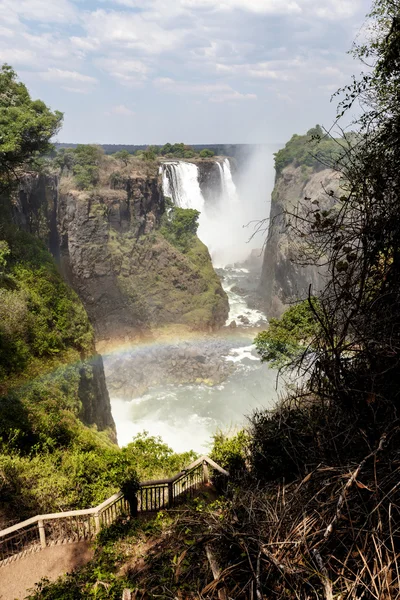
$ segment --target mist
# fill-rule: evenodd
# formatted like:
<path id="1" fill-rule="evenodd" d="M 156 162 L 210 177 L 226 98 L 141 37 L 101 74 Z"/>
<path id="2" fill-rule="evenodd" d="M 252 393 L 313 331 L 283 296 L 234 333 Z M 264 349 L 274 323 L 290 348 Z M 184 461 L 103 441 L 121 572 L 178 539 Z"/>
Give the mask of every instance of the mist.
<path id="1" fill-rule="evenodd" d="M 247 259 L 253 249 L 262 248 L 265 238 L 266 232 L 260 233 L 252 237 L 258 221 L 269 218 L 271 197 L 275 175 L 274 170 L 273 149 L 265 145 L 252 148 L 247 157 L 239 161 L 237 171 L 233 169 L 233 189 L 229 183 L 229 174 L 227 186 L 223 186 L 222 197 L 212 204 L 206 203 L 199 219 L 199 227 L 198 234 L 200 238 L 208 247 L 215 267 L 222 267 L 235 263 L 242 262 Z"/>

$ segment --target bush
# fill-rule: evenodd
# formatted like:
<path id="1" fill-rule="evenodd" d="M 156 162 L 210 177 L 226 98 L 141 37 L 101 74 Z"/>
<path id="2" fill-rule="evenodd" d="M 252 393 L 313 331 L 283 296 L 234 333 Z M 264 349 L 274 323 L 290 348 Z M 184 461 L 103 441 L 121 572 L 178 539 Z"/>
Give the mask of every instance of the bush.
<path id="1" fill-rule="evenodd" d="M 315 169 L 323 169 L 333 165 L 338 162 L 343 155 L 345 151 L 343 147 L 343 140 L 337 140 L 324 136 L 321 128 L 318 124 L 316 127 L 309 130 L 306 135 L 293 135 L 290 141 L 286 144 L 284 148 L 275 153 L 275 166 L 277 177 L 281 174 L 283 169 L 293 163 L 295 167 L 302 166 L 306 166 Z"/>
<path id="2" fill-rule="evenodd" d="M 192 209 L 185 209 L 175 206 L 170 210 L 168 215 L 164 215 L 161 232 L 164 237 L 183 252 L 187 252 L 197 233 L 198 225 L 199 211 Z"/>
<path id="3" fill-rule="evenodd" d="M 214 157 L 215 153 L 212 151 L 208 149 L 203 149 L 199 154 L 200 158 L 210 158 Z"/>
<path id="4" fill-rule="evenodd" d="M 263 362 L 269 362 L 272 366 L 279 367 L 291 363 L 297 358 L 301 356 L 306 350 L 312 351 L 312 341 L 319 329 L 319 324 L 308 300 L 306 300 L 289 308 L 280 319 L 270 319 L 268 330 L 259 333 L 254 341 L 257 351 Z M 314 298 L 311 300 L 314 310 L 318 310 L 318 301 Z"/>

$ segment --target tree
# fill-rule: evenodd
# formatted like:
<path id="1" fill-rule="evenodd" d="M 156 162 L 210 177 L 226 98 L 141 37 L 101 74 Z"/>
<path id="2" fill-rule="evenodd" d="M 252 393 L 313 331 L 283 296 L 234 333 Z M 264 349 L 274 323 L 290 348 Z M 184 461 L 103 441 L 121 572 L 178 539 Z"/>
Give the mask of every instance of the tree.
<path id="1" fill-rule="evenodd" d="M 131 154 L 126 150 L 121 150 L 113 154 L 115 159 L 120 160 L 127 166 L 131 157 Z"/>
<path id="2" fill-rule="evenodd" d="M 23 170 L 32 165 L 37 157 L 49 151 L 51 147 L 50 140 L 59 131 L 63 116 L 59 111 L 52 112 L 41 100 L 32 100 L 26 87 L 23 83 L 18 81 L 16 73 L 9 65 L 5 64 L 0 69 L 0 188 L 6 188 L 14 180 L 20 176 Z"/>
<path id="3" fill-rule="evenodd" d="M 341 407 L 355 416 L 354 421 L 365 428 L 371 440 L 375 440 L 391 422 L 400 406 L 400 222 L 398 217 L 400 210 L 400 37 L 399 19 L 400 4 L 398 0 L 376 0 L 371 14 L 372 22 L 369 30 L 373 36 L 369 43 L 354 49 L 354 54 L 374 64 L 374 69 L 344 89 L 345 96 L 340 106 L 341 115 L 358 100 L 363 108 L 361 117 L 352 124 L 358 134 L 345 137 L 344 154 L 335 166 L 341 171 L 343 181 L 341 193 L 336 196 L 329 194 L 335 206 L 325 211 L 318 202 L 308 203 L 292 217 L 293 232 L 303 250 L 299 260 L 302 264 L 319 264 L 323 259 L 328 271 L 327 284 L 319 298 L 319 311 L 315 313 L 321 326 L 314 345 L 315 360 L 308 386 L 312 393 Z"/>
<path id="4" fill-rule="evenodd" d="M 315 314 L 318 304 L 316 299 L 312 299 L 310 304 L 308 300 L 299 303 L 291 307 L 284 313 L 280 319 L 270 319 L 268 330 L 259 333 L 254 341 L 257 351 L 263 362 L 269 362 L 273 366 L 281 366 L 293 363 L 295 359 L 304 354 L 305 351 L 312 352 L 312 342 L 319 330 L 319 324 Z"/>
<path id="5" fill-rule="evenodd" d="M 54 165 L 60 168 L 63 173 L 64 169 L 71 172 L 75 163 L 75 152 L 73 148 L 61 148 L 56 154 L 53 160 Z"/>
<path id="6" fill-rule="evenodd" d="M 215 156 L 214 152 L 208 149 L 204 149 L 200 152 L 199 156 L 202 158 L 211 158 Z"/>

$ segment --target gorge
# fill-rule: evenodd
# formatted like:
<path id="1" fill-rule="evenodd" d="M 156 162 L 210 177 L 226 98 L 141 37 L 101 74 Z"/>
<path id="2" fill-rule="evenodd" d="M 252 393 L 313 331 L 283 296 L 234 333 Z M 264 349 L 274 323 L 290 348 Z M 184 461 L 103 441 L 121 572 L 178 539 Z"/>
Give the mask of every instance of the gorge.
<path id="1" fill-rule="evenodd" d="M 290 244 L 278 216 L 284 202 L 300 202 L 306 185 L 317 187 L 322 180 L 318 171 L 306 182 L 299 167 L 295 178 L 289 165 L 277 179 L 271 211 L 273 217 L 264 260 L 261 255 L 262 237 L 252 239 L 253 225 L 266 217 L 270 209 L 268 202 L 273 186 L 273 159 L 271 147 L 256 147 L 238 160 L 227 157 L 183 160 L 163 159 L 148 163 L 133 159 L 127 164 L 108 156 L 100 155 L 101 179 L 94 191 L 78 190 L 68 169 L 25 178 L 13 203 L 13 220 L 19 227 L 43 240 L 55 258 L 64 277 L 80 296 L 95 330 L 97 350 L 103 358 L 108 390 L 120 445 L 124 445 L 143 429 L 162 437 L 176 450 L 206 451 L 215 430 L 238 426 L 253 408 L 272 407 L 277 396 L 275 371 L 260 363 L 252 345 L 255 334 L 266 326 L 268 316 L 279 314 L 275 307 L 289 303 L 292 294 L 285 291 L 285 280 L 295 287 L 299 276 L 307 282 L 311 275 L 292 265 Z M 197 237 L 191 237 L 187 247 L 172 234 L 169 228 L 175 208 L 199 211 Z M 322 176 L 324 185 L 333 178 L 329 171 Z"/>

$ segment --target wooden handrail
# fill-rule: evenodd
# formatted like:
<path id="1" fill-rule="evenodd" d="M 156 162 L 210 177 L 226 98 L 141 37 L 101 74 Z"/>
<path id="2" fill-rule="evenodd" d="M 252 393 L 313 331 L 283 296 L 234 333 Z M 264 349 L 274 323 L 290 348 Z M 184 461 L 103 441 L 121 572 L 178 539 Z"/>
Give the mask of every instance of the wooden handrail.
<path id="1" fill-rule="evenodd" d="M 145 487 L 153 485 L 159 485 L 173 483 L 182 477 L 188 474 L 188 473 L 202 464 L 207 463 L 213 468 L 217 470 L 225 476 L 229 477 L 229 472 L 225 470 L 207 456 L 202 456 L 191 464 L 184 470 L 179 473 L 173 477 L 168 479 L 146 481 L 140 483 L 140 487 Z"/>
<path id="2" fill-rule="evenodd" d="M 98 506 L 87 509 L 76 510 L 64 512 L 41 515 L 37 515 L 31 518 L 16 524 L 0 531 L 0 538 L 24 528 L 38 523 L 40 521 L 45 521 L 78 516 L 82 516 L 97 515 L 114 503 L 123 497 L 123 492 L 118 492 L 106 500 Z M 146 487 L 173 483 L 187 475 L 192 471 L 202 464 L 206 463 L 214 469 L 228 477 L 229 473 L 207 456 L 202 456 L 191 464 L 188 468 L 182 471 L 172 478 L 153 481 L 141 482 L 139 487 Z"/>

